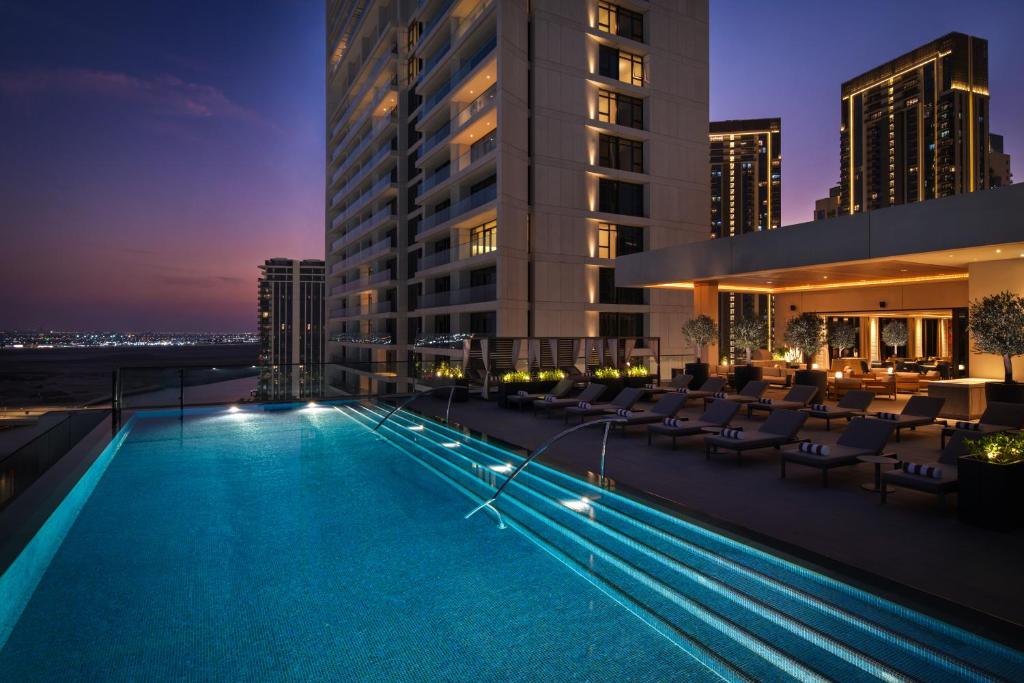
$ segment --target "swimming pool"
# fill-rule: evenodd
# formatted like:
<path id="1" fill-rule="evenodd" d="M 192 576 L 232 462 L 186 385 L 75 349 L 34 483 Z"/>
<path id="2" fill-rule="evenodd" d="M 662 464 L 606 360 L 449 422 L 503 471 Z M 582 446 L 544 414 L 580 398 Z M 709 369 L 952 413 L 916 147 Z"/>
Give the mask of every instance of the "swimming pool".
<path id="1" fill-rule="evenodd" d="M 375 404 L 341 404 L 280 410 L 193 411 L 184 418 L 158 413 L 135 416 L 81 482 L 0 582 L 0 598 L 18 608 L 0 626 L 0 680 L 111 679 L 315 680 L 981 680 L 1017 678 L 1024 669 L 1022 654 L 536 463 L 531 464 L 496 504 L 511 528 L 502 531 L 484 512 L 464 521 L 463 515 L 493 491 L 520 458 L 505 450 L 402 411 L 375 434 L 369 429 L 386 411 Z"/>

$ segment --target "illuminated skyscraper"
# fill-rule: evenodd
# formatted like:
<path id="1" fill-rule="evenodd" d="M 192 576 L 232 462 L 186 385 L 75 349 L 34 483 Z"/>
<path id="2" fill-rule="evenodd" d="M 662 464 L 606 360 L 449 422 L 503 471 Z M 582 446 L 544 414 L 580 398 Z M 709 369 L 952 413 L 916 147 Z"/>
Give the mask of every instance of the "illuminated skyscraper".
<path id="1" fill-rule="evenodd" d="M 989 106 L 987 41 L 960 33 L 951 33 L 842 84 L 841 109 L 841 169 L 842 213 L 852 213 L 989 188 Z"/>

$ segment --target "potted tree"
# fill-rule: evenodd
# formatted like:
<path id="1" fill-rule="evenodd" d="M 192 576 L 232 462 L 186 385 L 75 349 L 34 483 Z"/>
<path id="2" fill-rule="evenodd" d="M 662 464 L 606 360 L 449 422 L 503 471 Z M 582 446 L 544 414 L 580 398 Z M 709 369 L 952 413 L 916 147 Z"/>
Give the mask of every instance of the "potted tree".
<path id="1" fill-rule="evenodd" d="M 1013 378 L 1012 361 L 1014 356 L 1024 354 L 1024 298 L 1007 290 L 970 303 L 968 326 L 975 352 L 997 354 L 1003 358 L 1004 382 L 990 382 L 986 384 L 986 401 L 1024 403 L 1024 384 L 1016 383 Z"/>
<path id="2" fill-rule="evenodd" d="M 752 365 L 752 349 L 759 348 L 764 342 L 766 335 L 766 322 L 763 318 L 752 316 L 743 316 L 735 321 L 732 326 L 731 331 L 735 345 L 745 350 L 746 356 L 746 365 L 734 367 L 734 386 L 738 392 L 749 382 L 762 379 L 763 369 Z"/>
<path id="3" fill-rule="evenodd" d="M 706 347 L 718 337 L 718 327 L 714 320 L 706 315 L 702 314 L 688 320 L 680 329 L 685 339 L 695 346 L 696 352 L 696 362 L 685 364 L 685 372 L 692 377 L 691 386 L 697 387 L 704 383 L 709 375 L 709 365 L 701 361 Z"/>
<path id="4" fill-rule="evenodd" d="M 846 322 L 836 322 L 828 329 L 828 345 L 835 351 L 836 357 L 842 358 L 845 351 L 853 348 L 856 342 L 857 331 L 852 325 Z"/>
<path id="5" fill-rule="evenodd" d="M 958 458 L 958 517 L 963 521 L 995 530 L 1012 530 L 1024 525 L 1024 507 L 1020 502 L 1024 492 L 1024 434 L 1006 432 L 965 440 L 968 454 Z"/>
<path id="6" fill-rule="evenodd" d="M 892 356 L 894 360 L 898 352 L 898 347 L 903 346 L 908 342 L 908 332 L 907 325 L 901 321 L 891 321 L 883 327 L 881 335 L 882 341 L 893 349 Z"/>
<path id="7" fill-rule="evenodd" d="M 813 359 L 824 344 L 824 319 L 814 312 L 804 312 L 788 321 L 784 337 L 787 344 L 800 352 L 806 365 L 806 369 L 796 371 L 794 375 L 794 384 L 818 387 L 818 392 L 811 401 L 818 402 L 823 401 L 827 388 L 827 375 L 825 371 L 813 369 Z"/>

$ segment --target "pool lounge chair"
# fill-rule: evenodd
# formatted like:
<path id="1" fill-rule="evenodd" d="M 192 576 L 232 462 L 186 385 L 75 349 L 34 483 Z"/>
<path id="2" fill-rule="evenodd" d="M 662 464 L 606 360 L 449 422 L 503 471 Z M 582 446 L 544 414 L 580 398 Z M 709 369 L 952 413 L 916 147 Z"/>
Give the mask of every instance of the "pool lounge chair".
<path id="1" fill-rule="evenodd" d="M 739 438 L 730 438 L 725 430 L 717 435 L 713 435 L 705 437 L 705 451 L 706 459 L 710 460 L 712 454 L 723 450 L 736 452 L 738 466 L 742 462 L 742 453 L 745 451 L 770 447 L 779 449 L 783 446 L 798 440 L 797 434 L 807 417 L 806 413 L 789 410 L 776 410 L 759 427 L 756 432 L 745 433 Z"/>
<path id="2" fill-rule="evenodd" d="M 698 399 L 704 399 L 712 397 L 716 393 L 721 392 L 727 379 L 721 377 L 713 376 L 709 377 L 699 388 L 687 391 L 687 400 Z"/>
<path id="3" fill-rule="evenodd" d="M 569 415 L 578 416 L 581 424 L 587 416 L 604 415 L 621 410 L 629 410 L 639 401 L 643 394 L 643 390 L 636 388 L 623 388 L 608 404 L 593 404 L 584 400 L 577 401 L 577 405 L 567 407 L 564 412 L 564 420 L 568 423 Z"/>
<path id="4" fill-rule="evenodd" d="M 823 404 L 816 404 L 802 410 L 810 417 L 824 419 L 826 423 L 826 430 L 829 431 L 831 421 L 837 419 L 845 419 L 849 421 L 855 417 L 863 417 L 875 396 L 874 392 L 862 390 L 852 390 L 845 393 L 834 408 Z"/>
<path id="5" fill-rule="evenodd" d="M 687 396 L 683 393 L 670 392 L 665 394 L 652 406 L 650 410 L 634 411 L 627 409 L 617 409 L 605 408 L 605 411 L 626 420 L 618 424 L 624 432 L 628 426 L 643 425 L 662 422 L 665 418 L 674 418 L 679 411 L 685 407 Z"/>
<path id="6" fill-rule="evenodd" d="M 754 410 L 772 412 L 778 409 L 799 410 L 804 408 L 818 392 L 819 388 L 815 386 L 797 385 L 791 388 L 781 400 L 761 398 L 756 402 L 747 402 L 747 417 L 751 418 Z"/>
<path id="7" fill-rule="evenodd" d="M 533 402 L 534 412 L 545 412 L 549 413 L 558 410 L 564 409 L 582 402 L 592 402 L 597 400 L 606 391 L 606 386 L 594 383 L 589 383 L 578 396 L 570 398 L 568 397 L 564 398 L 538 399 Z"/>
<path id="8" fill-rule="evenodd" d="M 677 418 L 648 425 L 648 445 L 652 444 L 652 439 L 654 435 L 668 436 L 672 438 L 672 447 L 675 451 L 677 437 L 682 437 L 706 434 L 708 429 L 721 428 L 727 426 L 739 410 L 741 405 L 733 402 L 715 399 L 699 419 L 691 421 L 685 418 Z"/>
<path id="9" fill-rule="evenodd" d="M 908 428 L 913 431 L 919 426 L 926 426 L 936 423 L 936 419 L 946 399 L 937 397 L 913 396 L 908 400 L 900 414 L 881 412 L 875 413 L 875 419 L 882 419 L 895 425 L 896 442 L 900 441 L 900 430 Z"/>
<path id="10" fill-rule="evenodd" d="M 1024 405 L 1000 402 L 989 402 L 978 422 L 956 422 L 951 426 L 943 427 L 940 437 L 940 448 L 945 448 L 947 439 L 957 431 L 964 431 L 971 435 L 979 436 L 1021 429 L 1024 424 Z"/>
<path id="11" fill-rule="evenodd" d="M 880 503 L 886 504 L 889 487 L 896 486 L 934 494 L 938 496 L 939 507 L 943 506 L 946 494 L 958 490 L 958 458 L 967 453 L 965 441 L 970 438 L 970 433 L 957 429 L 941 452 L 937 463 L 927 463 L 925 469 L 917 473 L 911 472 L 911 463 L 901 462 L 901 469 L 884 471 L 881 475 Z"/>
<path id="12" fill-rule="evenodd" d="M 755 403 L 761 399 L 769 386 L 768 382 L 761 380 L 749 381 L 738 393 L 727 394 L 704 398 L 705 405 L 709 404 L 713 398 L 717 398 L 732 401 L 741 404 Z"/>
<path id="13" fill-rule="evenodd" d="M 535 400 L 545 400 L 547 396 L 552 396 L 556 398 L 565 398 L 572 389 L 575 383 L 572 379 L 567 377 L 560 380 L 552 389 L 545 393 L 539 394 L 514 394 L 506 397 L 506 405 L 513 408 L 521 409 L 526 406 L 532 406 Z"/>
<path id="14" fill-rule="evenodd" d="M 859 456 L 881 455 L 894 428 L 893 424 L 884 420 L 863 420 L 859 419 L 852 422 L 839 438 L 836 444 L 824 447 L 820 444 L 805 442 L 795 446 L 783 449 L 781 461 L 781 478 L 786 478 L 786 462 L 799 464 L 820 469 L 822 487 L 828 487 L 828 471 L 833 468 L 860 464 Z"/>
<path id="15" fill-rule="evenodd" d="M 652 395 L 661 394 L 669 392 L 676 392 L 681 389 L 688 389 L 689 385 L 692 380 L 692 376 L 685 374 L 678 374 L 672 378 L 667 384 L 654 387 L 645 387 L 646 392 Z"/>

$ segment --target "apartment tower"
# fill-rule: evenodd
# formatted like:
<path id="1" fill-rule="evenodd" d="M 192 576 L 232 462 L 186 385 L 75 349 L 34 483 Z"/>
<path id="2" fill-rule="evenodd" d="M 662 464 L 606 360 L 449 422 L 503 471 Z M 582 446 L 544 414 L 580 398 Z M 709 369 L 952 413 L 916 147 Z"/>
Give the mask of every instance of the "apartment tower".
<path id="1" fill-rule="evenodd" d="M 632 290 L 615 286 L 616 256 L 705 238 L 707 178 L 705 171 L 708 99 L 708 1 L 658 2 L 444 0 L 388 1 L 329 0 L 327 7 L 327 251 L 329 357 L 351 369 L 339 382 L 347 390 L 366 389 L 368 379 L 400 381 L 404 372 L 437 345 L 468 335 L 511 337 L 634 335 L 661 336 L 663 354 L 683 352 L 679 326 L 692 308 L 692 293 L 678 290 Z"/>
<path id="2" fill-rule="evenodd" d="M 842 213 L 851 213 L 990 188 L 988 57 L 986 40 L 959 33 L 951 33 L 842 84 L 841 107 L 841 167 Z"/>
<path id="3" fill-rule="evenodd" d="M 775 118 L 717 121 L 709 124 L 711 211 L 711 238 L 719 238 L 778 228 L 781 224 L 781 119 Z M 741 317 L 760 317 L 766 319 L 766 330 L 772 330 L 772 297 L 767 294 L 719 292 L 719 354 L 730 362 L 735 362 L 745 355 L 744 350 L 737 348 L 732 333 L 732 324 Z"/>
<path id="4" fill-rule="evenodd" d="M 258 296 L 259 363 L 260 371 L 257 391 L 258 397 L 265 400 L 320 397 L 324 392 L 324 377 L 323 366 L 325 347 L 324 301 L 325 287 L 325 263 L 321 260 L 298 260 L 272 257 L 259 267 Z"/>

